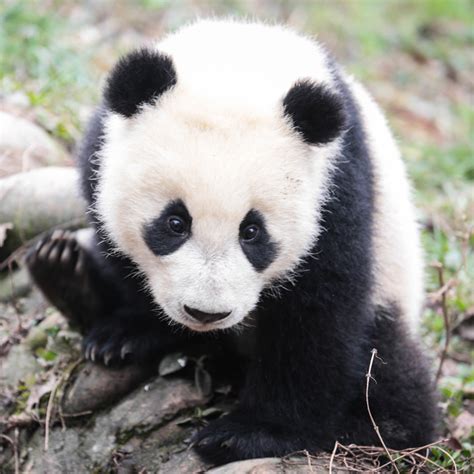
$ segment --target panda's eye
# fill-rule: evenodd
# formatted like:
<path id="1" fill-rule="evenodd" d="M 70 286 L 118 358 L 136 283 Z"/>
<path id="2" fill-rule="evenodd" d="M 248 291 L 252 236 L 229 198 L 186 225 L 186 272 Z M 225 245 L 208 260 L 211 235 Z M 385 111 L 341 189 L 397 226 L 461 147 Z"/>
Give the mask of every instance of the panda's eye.
<path id="1" fill-rule="evenodd" d="M 246 226 L 241 233 L 241 239 L 246 242 L 250 242 L 255 241 L 258 236 L 260 232 L 260 229 L 258 225 L 252 224 L 247 226 Z"/>
<path id="2" fill-rule="evenodd" d="M 170 216 L 168 219 L 168 226 L 170 230 L 174 233 L 179 235 L 183 235 L 187 233 L 187 226 L 183 219 L 177 216 Z"/>

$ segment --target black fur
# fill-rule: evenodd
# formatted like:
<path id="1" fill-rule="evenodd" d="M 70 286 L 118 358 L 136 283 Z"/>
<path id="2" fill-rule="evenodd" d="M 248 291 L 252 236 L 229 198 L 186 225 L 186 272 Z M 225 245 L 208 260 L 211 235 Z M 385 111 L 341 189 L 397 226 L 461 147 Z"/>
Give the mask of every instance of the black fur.
<path id="1" fill-rule="evenodd" d="M 145 225 L 143 231 L 143 238 L 150 249 L 155 255 L 162 256 L 171 254 L 184 244 L 188 240 L 191 235 L 192 218 L 183 202 L 180 200 L 170 202 L 165 208 L 160 216 L 153 221 Z M 179 216 L 187 225 L 187 231 L 182 235 L 178 235 L 172 232 L 168 225 L 168 219 L 173 216 Z"/>
<path id="2" fill-rule="evenodd" d="M 385 309 L 388 314 L 377 314 L 371 303 L 373 280 L 372 230 L 374 213 L 373 202 L 373 173 L 358 110 L 346 86 L 338 81 L 348 118 L 342 153 L 332 184 L 333 192 L 323 211 L 323 230 L 312 252 L 318 258 L 306 260 L 296 284 L 279 298 L 267 295 L 261 300 L 255 320 L 257 324 L 256 354 L 242 391 L 238 410 L 203 429 L 196 437 L 196 448 L 205 458 L 219 463 L 250 457 L 280 456 L 296 450 L 331 450 L 336 440 L 346 443 L 380 444 L 368 417 L 364 396 L 365 376 L 373 348 L 377 348 L 388 364 L 376 368 L 377 387 L 371 397 L 382 435 L 389 447 L 397 448 L 422 445 L 433 440 L 436 416 L 435 400 L 428 370 L 416 345 L 405 332 L 397 312 L 390 308 Z"/>
<path id="3" fill-rule="evenodd" d="M 94 202 L 97 182 L 97 174 L 100 164 L 97 154 L 100 150 L 103 144 L 104 124 L 104 119 L 107 113 L 107 109 L 103 106 L 99 106 L 96 110 L 88 124 L 82 141 L 79 146 L 77 154 L 79 158 L 79 163 L 81 170 L 80 179 L 82 192 L 88 203 Z"/>
<path id="4" fill-rule="evenodd" d="M 262 296 L 254 316 L 256 343 L 250 347 L 251 360 L 242 389 L 238 409 L 205 427 L 195 437 L 195 448 L 203 457 L 216 463 L 254 457 L 277 456 L 304 449 L 311 451 L 332 449 L 336 440 L 343 443 L 380 444 L 368 416 L 364 396 L 366 376 L 372 348 L 376 348 L 385 364 L 376 361 L 373 374 L 378 383 L 370 385 L 370 404 L 381 433 L 388 447 L 399 448 L 422 445 L 433 440 L 436 426 L 436 402 L 427 364 L 417 345 L 405 331 L 396 304 L 389 302 L 382 308 L 375 308 L 371 302 L 373 279 L 372 231 L 374 224 L 374 177 L 359 111 L 335 68 L 339 96 L 307 83 L 299 83 L 285 99 L 285 107 L 303 139 L 310 143 L 323 143 L 332 140 L 343 127 L 348 131 L 342 137 L 342 153 L 332 178 L 332 192 L 323 209 L 322 232 L 312 250 L 313 257 L 302 263 L 297 282 L 278 297 L 268 294 Z M 107 239 L 91 249 L 88 269 L 97 283 L 91 290 L 94 300 L 101 299 L 100 310 L 93 310 L 85 338 L 86 356 L 104 362 L 129 358 L 125 348 L 134 348 L 136 362 L 150 361 L 173 348 L 189 344 L 193 336 L 173 334 L 154 314 L 156 306 L 149 295 L 141 290 L 141 282 L 127 277 L 137 269 L 126 256 L 103 257 L 112 250 Z M 94 200 L 94 181 L 90 179 L 96 166 L 90 158 L 101 145 L 102 112 L 100 108 L 88 131 L 79 158 L 85 196 L 92 204 Z M 271 258 L 271 252 L 264 262 L 255 256 L 248 257 L 258 270 Z M 77 309 L 72 304 L 69 317 L 81 319 Z M 258 214 L 250 213 L 249 222 L 259 218 Z"/>
<path id="5" fill-rule="evenodd" d="M 256 239 L 251 242 L 247 242 L 241 238 L 240 241 L 241 248 L 249 261 L 256 270 L 260 272 L 266 269 L 275 259 L 278 252 L 278 248 L 276 243 L 272 241 L 266 229 L 264 219 L 260 212 L 252 209 L 247 214 L 241 223 L 239 230 L 241 234 L 246 227 L 252 224 L 256 224 L 259 228 L 259 233 Z"/>
<path id="6" fill-rule="evenodd" d="M 146 49 L 142 49 L 133 52 L 119 60 L 109 76 L 104 93 L 105 102 L 109 109 L 128 118 L 137 113 L 143 104 L 152 103 L 162 94 L 176 84 L 177 80 L 176 72 L 171 59 L 167 56 L 159 52 Z"/>
<path id="7" fill-rule="evenodd" d="M 291 120 L 297 132 L 300 133 L 305 142 L 314 145 L 320 145 L 330 142 L 338 136 L 344 128 L 347 121 L 343 98 L 337 94 L 332 92 L 324 85 L 315 84 L 308 80 L 304 80 L 298 82 L 292 87 L 283 100 L 284 112 Z"/>

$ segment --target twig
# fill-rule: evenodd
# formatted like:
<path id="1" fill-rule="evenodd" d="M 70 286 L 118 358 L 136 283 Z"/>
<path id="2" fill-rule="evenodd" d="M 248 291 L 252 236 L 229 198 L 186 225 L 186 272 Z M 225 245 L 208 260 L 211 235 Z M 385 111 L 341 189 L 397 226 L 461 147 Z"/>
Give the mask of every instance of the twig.
<path id="1" fill-rule="evenodd" d="M 450 453 L 444 449 L 438 446 L 437 445 L 437 449 L 444 453 L 447 457 L 448 456 L 454 469 L 455 474 L 459 473 L 458 472 L 455 460 L 454 459 Z"/>
<path id="2" fill-rule="evenodd" d="M 61 383 L 61 379 L 59 379 L 52 390 L 49 397 L 46 414 L 45 423 L 45 432 L 44 447 L 44 451 L 48 451 L 49 445 L 49 428 L 50 422 L 53 406 L 55 395 L 60 383 Z"/>
<path id="3" fill-rule="evenodd" d="M 307 459 L 308 467 L 310 471 L 310 472 L 314 472 L 313 469 L 311 461 L 312 456 L 310 454 L 307 450 L 304 450 L 303 452 L 305 455 Z"/>
<path id="4" fill-rule="evenodd" d="M 428 462 L 437 468 L 437 470 L 441 470 L 441 472 L 445 472 L 449 473 L 453 471 L 451 471 L 438 465 L 437 463 L 427 457 L 415 452 L 416 453 L 412 453 L 412 456 L 422 459 L 424 463 Z M 458 472 L 457 469 L 456 467 L 456 472 Z"/>
<path id="5" fill-rule="evenodd" d="M 18 431 L 16 428 L 15 433 L 15 441 L 11 439 L 8 435 L 0 434 L 0 438 L 4 439 L 11 444 L 14 457 L 14 470 L 15 474 L 19 474 L 20 470 L 19 469 L 19 462 L 18 445 L 17 441 L 18 437 Z"/>
<path id="6" fill-rule="evenodd" d="M 446 294 L 448 293 L 444 290 L 441 294 L 441 306 L 443 318 L 444 320 L 445 338 L 443 349 L 441 353 L 438 367 L 435 379 L 436 384 L 438 382 L 441 375 L 444 362 L 446 358 L 450 342 L 450 336 L 451 334 L 449 317 L 447 305 L 447 299 Z M 445 284 L 444 279 L 444 268 L 442 264 L 438 262 L 432 265 L 438 271 L 438 276 L 439 284 L 440 288 L 444 288 Z"/>
<path id="7" fill-rule="evenodd" d="M 334 447 L 332 451 L 329 463 L 329 474 L 332 474 L 332 470 L 335 454 L 336 456 L 337 449 L 339 444 L 337 440 L 335 441 Z"/>
<path id="8" fill-rule="evenodd" d="M 434 442 L 419 447 L 413 448 L 411 448 L 398 452 L 402 454 L 392 460 L 395 462 L 411 456 L 418 453 L 418 451 L 425 450 L 423 449 L 428 449 L 435 446 L 437 447 L 438 444 L 446 441 L 446 439 L 441 439 Z M 380 470 L 388 466 L 391 462 L 390 461 L 377 468 Z M 424 460 L 424 464 L 426 464 L 426 460 Z"/>
<path id="9" fill-rule="evenodd" d="M 71 376 L 75 369 L 83 362 L 82 357 L 77 360 L 71 364 L 69 364 L 67 368 L 63 370 L 63 372 L 58 383 L 58 395 L 59 400 L 58 407 L 58 413 L 62 427 L 62 430 L 65 431 L 67 427 L 66 428 L 65 416 L 62 409 L 64 394 Z M 74 413 L 68 416 L 76 416 Z"/>
<path id="10" fill-rule="evenodd" d="M 12 266 L 13 262 L 10 262 L 8 266 L 8 274 L 10 282 L 12 298 L 11 297 L 11 301 L 13 308 L 14 308 L 17 320 L 18 327 L 17 328 L 17 332 L 21 333 L 23 331 L 23 327 L 21 318 L 21 314 L 19 306 L 18 301 L 15 295 L 15 286 L 13 278 L 13 271 Z"/>
<path id="11" fill-rule="evenodd" d="M 93 411 L 91 410 L 86 410 L 88 411 L 84 411 L 75 413 L 62 413 L 62 417 L 65 418 L 70 418 L 81 417 L 93 414 Z"/>
<path id="12" fill-rule="evenodd" d="M 390 452 L 386 446 L 382 436 L 381 436 L 379 428 L 375 421 L 370 408 L 369 399 L 369 391 L 370 381 L 372 377 L 371 373 L 374 360 L 377 355 L 377 349 L 373 348 L 371 352 L 371 357 L 367 374 L 366 375 L 366 389 L 365 396 L 367 409 L 371 422 L 376 433 L 386 453 L 396 472 L 399 474 L 399 471 L 391 456 Z"/>
<path id="13" fill-rule="evenodd" d="M 450 278 L 445 284 L 434 291 L 429 293 L 429 297 L 431 301 L 431 304 L 435 304 L 439 302 L 442 298 L 442 296 L 446 294 L 450 289 L 456 287 L 459 283 L 460 282 L 456 279 L 454 278 Z M 436 268 L 438 264 L 433 264 L 434 268 Z"/>
<path id="14" fill-rule="evenodd" d="M 45 431 L 44 450 L 47 451 L 49 447 L 49 428 L 53 405 L 56 394 L 60 387 L 67 383 L 72 373 L 78 365 L 82 364 L 82 358 L 81 358 L 71 364 L 63 373 L 59 378 L 53 389 L 50 394 L 47 407 L 45 422 Z M 59 410 L 61 422 L 64 428 L 64 417 L 62 413 L 61 406 L 61 402 L 59 405 Z M 62 398 L 62 391 L 60 394 Z"/>
<path id="15" fill-rule="evenodd" d="M 1 422 L 5 423 L 4 431 L 9 431 L 14 428 L 28 428 L 37 424 L 41 424 L 41 422 L 36 414 L 32 412 L 23 412 L 17 415 L 12 415 L 3 421 L 3 419 L 0 419 L 0 424 Z"/>

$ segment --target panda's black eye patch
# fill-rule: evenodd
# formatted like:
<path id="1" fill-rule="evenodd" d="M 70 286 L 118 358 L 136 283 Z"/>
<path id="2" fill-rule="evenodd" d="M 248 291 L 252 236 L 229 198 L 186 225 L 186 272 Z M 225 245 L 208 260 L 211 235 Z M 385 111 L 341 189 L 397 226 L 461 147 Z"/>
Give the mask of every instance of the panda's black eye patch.
<path id="1" fill-rule="evenodd" d="M 184 244 L 191 234 L 191 229 L 192 219 L 182 200 L 171 201 L 165 208 L 160 215 L 160 216 L 144 225 L 142 233 L 145 242 L 150 249 L 155 255 L 162 256 L 171 254 Z"/>
<path id="2" fill-rule="evenodd" d="M 272 241 L 270 236 L 265 226 L 264 218 L 261 213 L 254 209 L 251 209 L 240 224 L 239 233 L 239 239 L 241 247 L 248 260 L 256 270 L 260 272 L 264 270 L 273 262 L 277 255 L 278 251 L 278 247 L 276 243 Z"/>

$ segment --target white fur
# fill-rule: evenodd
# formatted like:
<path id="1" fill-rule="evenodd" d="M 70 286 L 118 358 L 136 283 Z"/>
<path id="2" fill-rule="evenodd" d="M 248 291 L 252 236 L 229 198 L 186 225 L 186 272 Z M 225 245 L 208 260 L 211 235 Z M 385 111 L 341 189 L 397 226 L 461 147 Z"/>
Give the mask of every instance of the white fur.
<path id="1" fill-rule="evenodd" d="M 375 271 L 376 285 L 373 300 L 374 304 L 386 306 L 391 303 L 399 305 L 403 316 L 412 332 L 417 332 L 424 294 L 423 275 L 423 261 L 415 210 L 412 204 L 411 191 L 405 167 L 394 139 L 379 108 L 364 88 L 352 78 L 347 81 L 359 104 L 368 140 L 374 171 L 376 214 L 374 220 Z"/>
<path id="2" fill-rule="evenodd" d="M 102 151 L 97 207 L 109 235 L 113 237 L 118 248 L 132 257 L 144 273 L 156 301 L 171 319 L 199 331 L 225 328 L 238 324 L 255 308 L 262 290 L 288 277 L 310 250 L 320 231 L 320 210 L 330 188 L 330 175 L 339 151 L 338 139 L 323 147 L 312 147 L 303 143 L 283 114 L 282 99 L 297 80 L 307 78 L 332 88 L 333 82 L 324 52 L 316 43 L 281 27 L 229 22 L 204 21 L 185 27 L 155 46 L 172 57 L 177 73 L 177 84 L 152 105 L 145 106 L 139 114 L 129 119 L 113 114 L 107 119 L 105 145 Z M 362 107 L 376 166 L 377 190 L 376 244 L 377 248 L 377 301 L 402 301 L 404 310 L 411 315 L 419 304 L 419 256 L 417 240 L 403 167 L 392 139 L 378 111 L 359 86 L 351 85 Z M 145 244 L 142 235 L 143 225 L 158 216 L 169 201 L 182 198 L 193 219 L 192 236 L 180 249 L 165 257 L 156 257 Z M 276 260 L 261 273 L 256 272 L 242 252 L 238 240 L 239 224 L 252 207 L 263 214 L 270 235 L 280 248 Z M 209 312 L 233 312 L 224 321 L 210 325 L 199 325 L 185 314 L 183 304 Z"/>
<path id="3" fill-rule="evenodd" d="M 319 214 L 326 190 L 331 158 L 337 155 L 337 141 L 321 148 L 305 146 L 284 117 L 282 100 L 297 79 L 311 77 L 316 82 L 332 83 L 322 52 L 316 44 L 285 29 L 252 24 L 199 22 L 167 38 L 156 47 L 172 56 L 177 72 L 177 85 L 163 96 L 156 105 L 144 107 L 143 111 L 131 120 L 112 115 L 107 122 L 105 146 L 101 153 L 102 162 L 97 206 L 109 235 L 113 236 L 118 247 L 132 257 L 146 275 L 154 297 L 169 317 L 196 330 L 220 329 L 238 324 L 256 306 L 262 289 L 289 274 L 308 252 L 319 231 Z M 193 219 L 192 236 L 179 250 L 166 257 L 156 257 L 144 243 L 141 233 L 143 224 L 158 216 L 168 202 L 178 198 L 184 201 Z M 268 231 L 279 247 L 278 257 L 264 272 L 256 272 L 241 250 L 238 239 L 240 222 L 252 207 L 263 213 Z M 183 311 L 184 304 L 209 312 L 233 312 L 225 320 L 213 325 L 196 325 Z"/>

